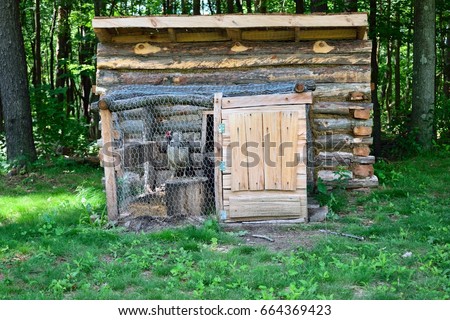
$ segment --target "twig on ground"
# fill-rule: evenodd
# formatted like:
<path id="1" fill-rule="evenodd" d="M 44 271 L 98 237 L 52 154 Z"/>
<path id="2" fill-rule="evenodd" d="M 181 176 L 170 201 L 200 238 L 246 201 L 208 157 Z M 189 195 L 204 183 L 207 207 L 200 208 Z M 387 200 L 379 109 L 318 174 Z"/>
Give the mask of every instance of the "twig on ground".
<path id="1" fill-rule="evenodd" d="M 354 239 L 361 241 L 364 241 L 365 239 L 366 238 L 350 234 L 345 233 L 341 233 L 328 230 L 319 230 L 320 232 L 330 234 L 337 235 L 339 236 L 346 237 Z"/>
<path id="2" fill-rule="evenodd" d="M 252 237 L 257 238 L 263 239 L 271 242 L 275 242 L 275 240 L 266 236 L 262 235 L 258 235 L 254 234 L 256 235 L 252 235 Z"/>

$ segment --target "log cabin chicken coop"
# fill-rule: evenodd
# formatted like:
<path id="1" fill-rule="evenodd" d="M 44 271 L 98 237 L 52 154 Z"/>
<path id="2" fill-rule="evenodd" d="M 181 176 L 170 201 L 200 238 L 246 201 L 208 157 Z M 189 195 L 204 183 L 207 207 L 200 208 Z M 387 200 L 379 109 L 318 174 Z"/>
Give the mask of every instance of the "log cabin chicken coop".
<path id="1" fill-rule="evenodd" d="M 338 184 L 349 189 L 366 189 L 378 186 L 378 180 L 373 174 L 374 157 L 370 155 L 372 126 L 370 96 L 370 66 L 371 44 L 367 39 L 367 15 L 359 13 L 334 15 L 270 15 L 166 16 L 111 18 L 94 18 L 93 25 L 100 42 L 97 55 L 97 92 L 101 98 L 94 108 L 100 111 L 102 127 L 101 156 L 105 172 L 108 215 L 112 221 L 124 216 L 179 217 L 216 214 L 226 222 L 273 220 L 309 221 L 317 206 L 312 203 L 310 194 L 318 184 L 332 188 Z"/>

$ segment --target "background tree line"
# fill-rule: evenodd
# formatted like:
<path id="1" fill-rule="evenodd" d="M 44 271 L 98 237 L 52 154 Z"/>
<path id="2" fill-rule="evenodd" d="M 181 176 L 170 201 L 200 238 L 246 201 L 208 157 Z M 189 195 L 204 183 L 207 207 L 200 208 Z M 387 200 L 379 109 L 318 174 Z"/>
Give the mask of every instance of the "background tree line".
<path id="1" fill-rule="evenodd" d="M 21 59 L 16 57 L 18 64 L 6 69 L 0 75 L 0 117 L 0 136 L 3 137 L 9 123 L 3 120 L 9 116 L 8 111 L 13 109 L 11 97 L 20 94 L 8 94 L 16 88 L 6 85 L 5 78 L 16 78 L 10 74 L 16 72 L 26 75 L 29 86 L 30 108 L 19 106 L 26 114 L 31 108 L 33 127 L 26 131 L 22 125 L 12 133 L 30 137 L 32 130 L 38 155 L 49 156 L 57 154 L 83 155 L 88 153 L 91 142 L 98 138 L 98 116 L 89 112 L 89 106 L 93 99 L 92 87 L 95 82 L 95 57 L 97 40 L 90 24 L 94 16 L 118 16 L 172 14 L 187 14 L 192 15 L 238 13 L 304 13 L 319 12 L 330 13 L 362 11 L 370 14 L 370 37 L 373 41 L 373 61 L 372 81 L 375 128 L 375 153 L 380 156 L 384 149 L 388 155 L 393 152 L 401 154 L 431 147 L 431 142 L 449 144 L 450 137 L 450 2 L 446 0 L 411 1 L 407 0 L 285 0 L 281 1 L 261 0 L 94 0 L 90 1 L 72 0 L 4 0 L 0 6 L 0 49 L 16 52 L 8 43 L 1 30 L 19 21 L 21 26 L 26 65 L 26 69 L 20 72 Z M 425 59 L 435 63 L 432 74 L 423 74 L 416 69 Z M 31 151 L 35 146 L 25 138 L 18 140 L 20 147 L 27 144 Z M 422 60 L 414 58 L 414 48 L 423 55 Z M 16 6 L 20 2 L 16 15 L 11 16 L 11 8 Z M 36 158 L 35 153 L 28 152 L 29 158 Z M 0 66 L 4 68 L 2 61 L 6 57 L 0 57 Z M 430 40 L 435 50 L 430 51 Z M 425 92 L 425 101 L 419 92 Z M 7 153 L 10 159 L 18 157 Z M 5 151 L 5 145 L 2 141 L 1 148 Z M 28 90 L 24 85 L 21 90 Z M 418 31 L 414 32 L 415 24 Z"/>

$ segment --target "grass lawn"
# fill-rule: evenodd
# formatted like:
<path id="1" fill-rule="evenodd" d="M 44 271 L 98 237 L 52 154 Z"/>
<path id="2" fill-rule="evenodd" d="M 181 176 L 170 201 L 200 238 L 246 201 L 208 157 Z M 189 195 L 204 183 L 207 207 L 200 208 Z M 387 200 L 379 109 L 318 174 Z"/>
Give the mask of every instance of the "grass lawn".
<path id="1" fill-rule="evenodd" d="M 450 232 L 450 153 L 429 155 L 391 164 L 378 164 L 377 172 L 383 183 L 382 187 L 370 194 L 357 194 L 349 205 L 344 197 L 338 195 L 332 202 L 341 209 L 322 224 L 306 224 L 288 228 L 288 232 L 296 231 L 300 235 L 320 229 L 327 229 L 366 237 L 365 241 L 317 233 L 310 241 L 308 247 L 295 247 L 291 250 L 276 251 L 264 246 L 248 245 L 240 236 L 246 232 L 225 232 L 212 220 L 206 222 L 203 227 L 191 227 L 145 234 L 130 233 L 118 228 L 103 229 L 101 218 L 105 213 L 101 182 L 102 170 L 68 163 L 61 163 L 35 170 L 30 174 L 12 178 L 0 175 L 0 299 L 450 299 Z M 100 218 L 92 223 L 90 216 L 96 213 Z"/>

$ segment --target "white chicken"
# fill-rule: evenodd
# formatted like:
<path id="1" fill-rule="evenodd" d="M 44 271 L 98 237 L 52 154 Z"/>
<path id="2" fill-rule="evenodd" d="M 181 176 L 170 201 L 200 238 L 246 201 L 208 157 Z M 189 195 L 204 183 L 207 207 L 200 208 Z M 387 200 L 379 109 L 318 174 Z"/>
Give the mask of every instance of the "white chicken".
<path id="1" fill-rule="evenodd" d="M 189 167 L 190 163 L 189 144 L 183 141 L 182 140 L 181 133 L 177 132 L 172 133 L 171 131 L 166 131 L 166 138 L 168 141 L 167 153 L 168 159 L 169 169 L 173 172 L 171 177 L 186 176 L 186 172 Z"/>

